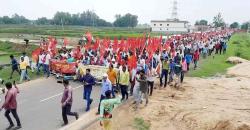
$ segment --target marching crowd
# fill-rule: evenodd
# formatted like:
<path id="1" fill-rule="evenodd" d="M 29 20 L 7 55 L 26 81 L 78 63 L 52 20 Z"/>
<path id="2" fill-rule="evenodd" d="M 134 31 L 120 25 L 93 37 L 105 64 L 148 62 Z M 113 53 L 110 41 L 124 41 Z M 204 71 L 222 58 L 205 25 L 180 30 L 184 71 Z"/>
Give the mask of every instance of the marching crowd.
<path id="1" fill-rule="evenodd" d="M 107 130 L 111 129 L 111 121 L 112 115 L 111 113 L 115 104 L 119 104 L 123 101 L 127 100 L 129 96 L 133 96 L 134 104 L 134 109 L 138 110 L 140 104 L 145 100 L 145 107 L 150 102 L 148 97 L 153 95 L 153 90 L 156 88 L 154 84 L 158 76 L 160 80 L 160 88 L 166 88 L 169 84 L 179 88 L 184 79 L 184 75 L 191 69 L 191 64 L 193 63 L 193 69 L 197 69 L 200 57 L 206 58 L 208 56 L 213 56 L 216 54 L 225 54 L 227 49 L 227 43 L 234 31 L 226 31 L 226 32 L 214 35 L 208 35 L 206 39 L 198 39 L 190 35 L 186 35 L 181 38 L 173 39 L 167 48 L 161 49 L 158 48 L 152 55 L 145 49 L 137 49 L 133 52 L 129 50 L 123 50 L 118 52 L 112 48 L 112 44 L 106 49 L 104 55 L 100 55 L 100 47 L 96 50 L 82 48 L 82 56 L 80 60 L 78 59 L 79 63 L 87 65 L 95 65 L 106 66 L 110 69 L 103 76 L 101 87 L 100 101 L 97 114 L 100 114 L 103 127 Z M 12 71 L 10 77 L 11 80 L 14 71 L 20 74 L 20 83 L 24 80 L 30 80 L 28 73 L 28 69 L 31 68 L 32 72 L 36 70 L 38 75 L 42 66 L 44 74 L 48 78 L 50 75 L 50 61 L 52 57 L 48 51 L 42 51 L 38 57 L 38 61 L 33 63 L 25 53 L 20 57 L 20 61 L 19 64 L 13 55 L 10 56 L 12 67 Z M 7 92 L 5 102 L 0 110 L 4 108 L 6 109 L 5 115 L 11 125 L 8 129 L 12 128 L 14 125 L 9 116 L 10 111 L 12 113 L 17 121 L 18 128 L 22 128 L 16 110 L 16 96 L 19 91 L 15 84 L 13 88 L 10 82 L 6 83 Z M 91 73 L 91 69 L 86 69 L 84 75 L 79 68 L 76 69 L 77 80 L 83 83 L 84 89 L 83 98 L 87 101 L 86 110 L 88 112 L 93 101 L 91 98 L 92 87 L 96 84 L 96 79 Z M 75 116 L 78 120 L 78 113 L 74 112 L 71 112 L 72 100 L 73 91 L 67 79 L 62 82 L 65 88 L 61 102 L 62 104 L 62 114 L 64 125 L 68 124 L 67 115 Z M 73 56 L 72 51 L 64 51 L 59 54 L 59 59 L 64 59 L 69 63 L 76 61 Z M 132 55 L 136 56 L 136 67 L 132 68 L 127 61 Z M 122 94 L 120 100 L 118 93 Z"/>

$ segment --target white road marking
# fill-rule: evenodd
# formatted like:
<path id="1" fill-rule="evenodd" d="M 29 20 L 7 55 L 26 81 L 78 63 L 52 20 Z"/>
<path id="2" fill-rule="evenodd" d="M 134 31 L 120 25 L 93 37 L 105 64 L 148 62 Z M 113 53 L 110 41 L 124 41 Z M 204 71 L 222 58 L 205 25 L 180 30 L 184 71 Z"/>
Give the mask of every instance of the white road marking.
<path id="1" fill-rule="evenodd" d="M 63 94 L 64 93 L 60 93 L 55 95 L 54 95 L 50 97 L 40 100 L 40 102 L 44 102 L 59 96 Z M 83 87 L 82 86 L 81 84 L 80 86 L 73 88 L 73 90 Z"/>

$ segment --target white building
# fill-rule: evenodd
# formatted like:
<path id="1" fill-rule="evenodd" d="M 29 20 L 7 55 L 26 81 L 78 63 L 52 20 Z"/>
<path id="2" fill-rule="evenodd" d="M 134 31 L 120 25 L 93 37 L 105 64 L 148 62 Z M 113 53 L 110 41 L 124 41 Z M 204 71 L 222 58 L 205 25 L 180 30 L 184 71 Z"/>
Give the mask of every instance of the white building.
<path id="1" fill-rule="evenodd" d="M 161 32 L 176 33 L 185 33 L 189 32 L 189 26 L 187 21 L 171 20 L 152 20 L 151 23 L 151 30 L 154 32 Z"/>

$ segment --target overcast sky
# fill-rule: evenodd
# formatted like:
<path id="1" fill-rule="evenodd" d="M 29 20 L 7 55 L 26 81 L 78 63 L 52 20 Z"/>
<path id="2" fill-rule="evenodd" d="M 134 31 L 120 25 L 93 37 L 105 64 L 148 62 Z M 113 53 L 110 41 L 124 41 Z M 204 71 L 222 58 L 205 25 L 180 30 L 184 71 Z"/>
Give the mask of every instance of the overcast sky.
<path id="1" fill-rule="evenodd" d="M 100 18 L 102 18 L 110 22 L 114 22 L 114 14 L 121 14 L 130 13 L 138 15 L 139 19 L 139 23 L 150 23 L 151 20 L 164 20 L 171 17 L 172 6 L 173 0 L 0 0 L 0 16 L 6 15 L 10 16 L 15 13 L 22 15 L 30 19 L 36 19 L 43 16 L 50 18 L 58 11 L 64 11 L 72 13 L 78 13 L 87 10 L 87 9 L 94 10 Z M 250 0 L 178 0 L 178 18 L 182 20 L 187 20 L 193 24 L 196 20 L 201 19 L 205 19 L 211 22 L 214 16 L 219 12 L 221 12 L 224 18 L 227 23 L 231 23 L 235 21 L 242 23 L 250 20 Z"/>

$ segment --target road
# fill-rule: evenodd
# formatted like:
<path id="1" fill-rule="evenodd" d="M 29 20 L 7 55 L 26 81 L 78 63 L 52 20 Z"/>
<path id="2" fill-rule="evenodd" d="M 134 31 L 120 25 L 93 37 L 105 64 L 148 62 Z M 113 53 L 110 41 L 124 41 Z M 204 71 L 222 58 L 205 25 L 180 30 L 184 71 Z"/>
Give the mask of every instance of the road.
<path id="1" fill-rule="evenodd" d="M 60 102 L 62 94 L 64 88 L 62 84 L 57 83 L 54 77 L 46 79 L 45 78 L 32 81 L 23 84 L 19 86 L 20 90 L 20 94 L 18 96 L 18 112 L 22 125 L 22 130 L 55 130 L 62 127 L 61 126 L 63 123 L 61 112 L 61 106 Z M 70 82 L 70 83 L 74 90 L 73 93 L 73 102 L 72 111 L 78 112 L 80 116 L 85 113 L 86 103 L 82 98 L 83 88 L 81 84 L 79 83 Z M 100 87 L 96 86 L 93 88 L 92 95 L 94 101 L 91 107 L 93 108 L 97 106 L 99 102 L 100 92 Z M 3 130 L 9 125 L 7 120 L 4 116 L 4 110 L 0 112 L 0 130 Z M 69 122 L 75 121 L 75 117 L 69 117 Z M 4 95 L 0 95 L 1 100 L 2 98 L 1 105 L 3 104 Z"/>

